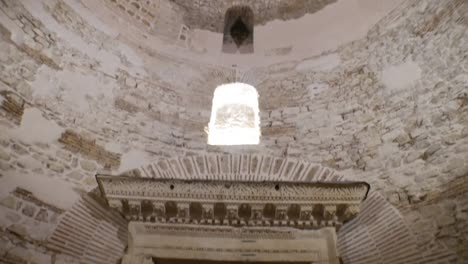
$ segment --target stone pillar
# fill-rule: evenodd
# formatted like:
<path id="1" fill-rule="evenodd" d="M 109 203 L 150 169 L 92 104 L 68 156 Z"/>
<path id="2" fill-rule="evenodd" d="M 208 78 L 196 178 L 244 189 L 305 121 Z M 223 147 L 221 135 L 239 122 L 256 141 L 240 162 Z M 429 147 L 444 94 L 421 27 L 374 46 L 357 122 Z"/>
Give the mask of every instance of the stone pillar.
<path id="1" fill-rule="evenodd" d="M 178 213 L 177 217 L 179 218 L 188 219 L 190 218 L 189 211 L 190 203 L 188 202 L 179 202 L 177 203 L 178 209 Z"/>

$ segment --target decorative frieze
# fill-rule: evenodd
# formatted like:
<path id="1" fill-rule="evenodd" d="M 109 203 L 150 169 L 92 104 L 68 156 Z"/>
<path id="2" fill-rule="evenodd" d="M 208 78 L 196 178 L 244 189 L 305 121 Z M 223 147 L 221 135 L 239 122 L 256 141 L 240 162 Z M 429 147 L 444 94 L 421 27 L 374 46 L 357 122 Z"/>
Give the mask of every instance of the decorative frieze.
<path id="1" fill-rule="evenodd" d="M 361 182 L 337 183 L 283 182 L 244 182 L 192 180 L 188 181 L 178 180 L 141 178 L 118 176 L 97 175 L 97 180 L 102 194 L 107 200 L 109 205 L 122 213 L 126 219 L 136 221 L 165 223 L 246 226 L 287 226 L 304 229 L 315 229 L 327 226 L 332 226 L 338 228 L 345 222 L 353 218 L 359 210 L 359 205 L 366 197 L 369 187 L 367 183 Z"/>

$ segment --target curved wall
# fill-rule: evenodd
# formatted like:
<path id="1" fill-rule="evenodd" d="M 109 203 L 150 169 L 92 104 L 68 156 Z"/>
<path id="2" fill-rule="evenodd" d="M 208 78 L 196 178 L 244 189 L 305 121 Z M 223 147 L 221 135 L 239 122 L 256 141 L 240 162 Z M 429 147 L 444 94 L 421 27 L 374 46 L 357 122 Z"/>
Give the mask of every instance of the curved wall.
<path id="1" fill-rule="evenodd" d="M 18 262 L 33 259 L 40 263 L 58 263 L 62 253 L 48 246 L 47 242 L 59 220 L 78 202 L 82 194 L 96 187 L 94 176 L 99 171 L 116 174 L 147 164 L 157 158 L 210 153 L 249 153 L 301 159 L 339 170 L 344 179 L 369 181 L 374 189 L 399 208 L 418 240 L 436 244 L 456 252 L 459 259 L 466 258 L 466 211 L 465 207 L 468 149 L 466 34 L 468 8 L 465 1 L 406 1 L 371 28 L 365 37 L 314 57 L 299 59 L 285 55 L 279 63 L 254 68 L 218 66 L 218 57 L 194 55 L 187 42 L 174 40 L 174 30 L 183 26 L 176 7 L 166 6 L 169 20 L 168 31 L 149 31 L 134 18 L 129 18 L 109 1 L 33 0 L 15 1 L 0 1 L 0 221 L 2 236 L 0 256 Z M 207 146 L 204 128 L 209 122 L 213 90 L 221 83 L 241 81 L 254 85 L 259 92 L 262 132 L 261 145 L 248 147 L 223 147 Z M 431 192 L 448 190 L 454 181 L 461 188 L 452 196 L 426 204 Z M 431 209 L 448 216 L 442 219 L 430 214 Z M 28 191 L 25 196 L 17 195 L 18 188 Z"/>

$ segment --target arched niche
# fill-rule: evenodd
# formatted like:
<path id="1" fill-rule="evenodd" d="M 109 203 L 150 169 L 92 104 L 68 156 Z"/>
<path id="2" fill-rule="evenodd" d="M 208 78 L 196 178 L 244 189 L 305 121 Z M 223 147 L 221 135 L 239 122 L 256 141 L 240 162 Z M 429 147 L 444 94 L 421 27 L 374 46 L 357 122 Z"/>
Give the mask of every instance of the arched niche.
<path id="1" fill-rule="evenodd" d="M 251 8 L 247 6 L 234 6 L 227 9 L 225 15 L 223 40 L 222 51 L 226 53 L 235 53 L 238 51 L 241 53 L 253 53 L 254 49 L 253 43 L 254 25 L 254 14 Z"/>

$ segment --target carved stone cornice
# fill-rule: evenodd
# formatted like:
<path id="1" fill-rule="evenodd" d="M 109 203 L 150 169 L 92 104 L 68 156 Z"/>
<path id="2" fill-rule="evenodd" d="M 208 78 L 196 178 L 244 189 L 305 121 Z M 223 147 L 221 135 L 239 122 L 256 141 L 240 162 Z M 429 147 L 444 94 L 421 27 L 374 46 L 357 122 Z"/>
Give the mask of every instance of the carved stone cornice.
<path id="1" fill-rule="evenodd" d="M 195 180 L 181 180 L 142 178 L 119 176 L 96 175 L 96 177 L 102 194 L 107 198 L 115 199 L 158 200 L 168 200 L 210 202 L 223 201 L 235 203 L 241 202 L 258 203 L 265 203 L 272 202 L 282 204 L 289 204 L 292 202 L 300 204 L 309 204 L 312 202 L 330 203 L 334 204 L 339 203 L 359 203 L 366 198 L 369 185 L 364 182 L 348 182 L 332 183 L 310 182 L 246 182 Z"/>
<path id="2" fill-rule="evenodd" d="M 366 198 L 369 187 L 368 183 L 360 182 L 321 183 L 317 182 L 266 182 L 187 180 L 159 179 L 119 176 L 97 175 L 96 177 L 102 194 L 110 206 L 118 210 L 129 220 L 142 221 L 217 225 L 254 226 L 289 226 L 304 229 L 312 229 L 327 226 L 341 227 L 342 222 L 348 221 L 356 215 L 359 210 L 359 204 Z"/>

